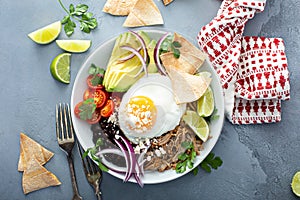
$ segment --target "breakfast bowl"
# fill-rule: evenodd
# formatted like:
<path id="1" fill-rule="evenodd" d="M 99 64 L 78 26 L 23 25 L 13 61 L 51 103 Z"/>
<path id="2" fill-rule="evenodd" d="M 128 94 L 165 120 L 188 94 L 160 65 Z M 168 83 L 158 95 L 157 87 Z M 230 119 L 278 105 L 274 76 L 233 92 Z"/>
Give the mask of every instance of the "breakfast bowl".
<path id="1" fill-rule="evenodd" d="M 197 110 L 197 103 L 191 104 L 179 102 L 180 98 L 174 99 L 172 95 L 175 85 L 178 80 L 176 76 L 172 80 L 160 70 L 147 74 L 144 68 L 134 75 L 129 77 L 138 79 L 128 86 L 128 83 L 132 80 L 128 78 L 123 79 L 118 75 L 111 75 L 109 79 L 105 77 L 110 69 L 107 68 L 111 60 L 112 55 L 116 42 L 121 37 L 113 37 L 99 46 L 90 54 L 81 67 L 76 77 L 73 87 L 71 98 L 72 121 L 77 138 L 85 151 L 94 148 L 96 144 L 95 133 L 95 128 L 101 136 L 101 129 L 96 128 L 98 123 L 92 125 L 85 120 L 80 119 L 76 110 L 80 102 L 82 102 L 88 88 L 87 79 L 91 74 L 90 70 L 91 66 L 102 68 L 106 70 L 103 80 L 106 89 L 109 94 L 107 98 L 118 98 L 117 114 L 113 117 L 110 116 L 106 121 L 121 120 L 117 125 L 124 134 L 121 139 L 119 135 L 108 138 L 112 140 L 113 149 L 107 152 L 119 154 L 125 153 L 129 158 L 124 158 L 125 167 L 121 167 L 111 164 L 97 153 L 107 168 L 108 173 L 123 180 L 145 184 L 153 184 L 165 182 L 181 177 L 192 170 L 200 164 L 211 151 L 217 142 L 222 130 L 224 118 L 224 99 L 222 87 L 219 79 L 213 67 L 207 57 L 203 62 L 197 73 L 206 79 L 208 75 L 210 81 L 208 86 L 213 94 L 214 106 L 212 117 L 208 121 L 208 117 L 198 116 L 196 118 L 206 119 L 207 127 L 209 131 L 209 135 L 203 142 L 201 139 L 201 148 L 193 161 L 193 165 L 180 172 L 175 170 L 175 166 L 170 166 L 165 170 L 154 170 L 140 169 L 141 166 L 130 168 L 131 174 L 128 174 L 128 165 L 133 158 L 144 156 L 143 162 L 149 161 L 150 154 L 145 154 L 152 144 L 157 138 L 162 137 L 165 133 L 174 129 L 180 125 L 187 114 L 192 114 L 188 110 L 195 105 L 193 115 Z M 144 112 L 150 119 L 155 118 L 155 122 L 147 134 L 148 120 L 144 124 L 143 131 L 133 128 L 130 119 L 136 119 L 136 116 L 126 115 L 127 110 L 133 111 L 128 106 L 132 101 L 136 103 L 147 102 L 151 101 L 149 105 L 156 105 L 152 109 L 148 106 L 150 110 Z M 158 30 L 143 30 L 141 34 L 146 34 L 149 39 L 157 41 L 155 48 L 164 36 L 166 39 L 169 32 Z M 138 54 L 127 45 L 123 45 L 124 50 L 132 50 L 127 56 L 127 60 L 131 57 L 143 57 L 145 53 Z M 156 66 L 157 64 L 162 65 L 158 59 L 152 60 L 148 61 L 148 71 L 151 63 Z M 130 152 L 126 152 L 127 143 L 137 148 Z M 134 47 L 139 52 L 143 52 L 143 45 Z M 159 155 L 166 153 L 164 150 L 160 149 Z M 137 33 L 129 31 L 135 38 Z M 136 100 L 132 99 L 132 97 L 143 97 Z M 137 149 L 145 149 L 137 153 Z M 190 131 L 197 130 L 190 127 Z M 141 38 L 136 38 L 139 43 Z M 119 59 L 119 63 L 125 61 Z M 181 95 L 183 99 L 187 95 Z M 143 142 L 143 148 L 139 145 Z M 156 50 L 153 47 L 154 55 Z M 190 121 L 186 116 L 186 121 Z M 194 78 L 198 80 L 199 76 Z M 152 117 L 150 113 L 154 113 Z M 121 149 L 125 146 L 125 150 Z"/>

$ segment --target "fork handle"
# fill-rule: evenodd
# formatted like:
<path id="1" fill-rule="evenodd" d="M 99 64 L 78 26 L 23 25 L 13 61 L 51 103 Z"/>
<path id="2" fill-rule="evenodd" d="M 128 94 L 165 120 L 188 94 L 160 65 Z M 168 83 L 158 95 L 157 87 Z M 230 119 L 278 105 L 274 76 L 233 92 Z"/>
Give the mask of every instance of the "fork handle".
<path id="1" fill-rule="evenodd" d="M 69 154 L 68 156 L 67 154 L 67 158 L 69 166 L 71 177 L 72 186 L 74 195 L 73 198 L 74 199 L 80 199 L 82 198 L 79 194 L 77 185 L 75 173 L 73 160 L 72 155 L 73 154 Z"/>
<path id="2" fill-rule="evenodd" d="M 97 193 L 95 194 L 97 198 L 97 200 L 102 200 L 101 193 L 100 191 L 99 193 Z"/>

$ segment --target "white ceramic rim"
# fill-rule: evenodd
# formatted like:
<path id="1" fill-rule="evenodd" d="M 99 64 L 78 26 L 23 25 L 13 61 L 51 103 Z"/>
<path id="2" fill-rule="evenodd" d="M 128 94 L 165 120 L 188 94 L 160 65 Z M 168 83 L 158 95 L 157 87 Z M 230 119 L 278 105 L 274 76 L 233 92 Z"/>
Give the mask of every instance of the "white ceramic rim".
<path id="1" fill-rule="evenodd" d="M 93 63 L 101 67 L 105 66 L 108 60 L 115 41 L 116 37 L 113 37 L 102 44 L 95 49 L 87 58 L 82 65 L 76 76 L 73 86 L 71 97 L 71 112 L 73 124 L 76 135 L 79 142 L 82 146 L 84 150 L 90 147 L 94 146 L 92 139 L 93 134 L 90 129 L 90 125 L 82 120 L 78 119 L 75 115 L 73 111 L 77 103 L 82 100 L 82 97 L 85 89 L 87 88 L 85 80 L 88 75 L 88 70 L 89 66 Z M 199 156 L 197 156 L 194 165 L 195 168 L 200 164 L 211 151 L 217 142 L 221 132 L 223 126 L 224 118 L 224 99 L 223 90 L 219 78 L 210 62 L 209 62 L 207 58 L 205 62 L 199 71 L 207 71 L 211 73 L 213 81 L 212 80 L 211 86 L 214 93 L 215 103 L 218 112 L 219 118 L 211 122 L 210 127 L 211 137 L 208 141 L 204 143 L 204 148 L 201 152 Z M 176 173 L 175 170 L 168 170 L 164 172 L 152 172 L 146 171 L 141 181 L 145 184 L 154 184 L 161 183 L 173 180 L 178 178 L 188 173 L 194 169 L 188 169 L 183 173 Z M 150 37 L 154 39 L 158 39 L 167 32 L 172 32 L 174 31 L 152 30 L 142 30 L 148 33 Z M 114 176 L 123 180 L 124 178 L 124 174 L 120 174 L 110 170 L 109 169 L 108 173 Z M 128 181 L 132 182 L 136 182 L 134 178 L 132 178 Z"/>

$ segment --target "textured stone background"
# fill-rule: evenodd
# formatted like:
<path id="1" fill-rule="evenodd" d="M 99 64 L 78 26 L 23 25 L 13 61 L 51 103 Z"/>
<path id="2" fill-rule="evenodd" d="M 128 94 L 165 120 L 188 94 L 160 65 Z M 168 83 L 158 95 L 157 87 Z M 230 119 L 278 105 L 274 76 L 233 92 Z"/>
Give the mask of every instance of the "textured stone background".
<path id="1" fill-rule="evenodd" d="M 60 84 L 51 77 L 49 70 L 49 64 L 56 55 L 62 52 L 54 43 L 44 46 L 37 45 L 27 38 L 28 33 L 40 27 L 61 19 L 65 15 L 57 1 L 50 0 L 38 1 L 29 0 L 23 1 L 12 1 L 0 0 L 1 43 L 0 54 L 1 65 L 0 70 L 0 83 L 2 87 L 0 91 L 0 140 L 1 153 L 0 158 L 0 199 L 6 200 L 37 199 L 71 199 L 72 195 L 69 173 L 65 156 L 58 146 L 55 138 L 54 109 L 56 102 L 69 102 L 73 84 L 67 85 Z M 212 151 L 223 159 L 224 163 L 221 168 L 209 174 L 201 170 L 197 176 L 190 174 L 170 182 L 154 185 L 147 185 L 142 189 L 131 183 L 125 184 L 120 180 L 104 173 L 102 188 L 104 200 L 125 199 L 161 200 L 166 199 L 180 200 L 209 199 L 253 199 L 257 200 L 274 199 L 297 199 L 291 191 L 290 184 L 293 174 L 300 169 L 300 123 L 299 119 L 300 107 L 299 84 L 300 72 L 298 62 L 300 54 L 299 49 L 300 40 L 299 27 L 300 2 L 296 0 L 267 0 L 267 4 L 264 12 L 259 14 L 247 24 L 245 34 L 269 37 L 284 37 L 291 76 L 291 100 L 282 103 L 282 121 L 276 124 L 254 125 L 232 125 L 226 120 L 219 141 Z M 61 186 L 37 191 L 26 196 L 22 194 L 21 181 L 22 174 L 16 171 L 19 153 L 19 132 L 24 132 L 54 152 L 55 156 L 45 167 L 57 175 L 62 182 Z M 166 25 L 148 28 L 176 30 L 194 40 L 201 27 L 210 21 L 215 15 L 220 4 L 220 0 L 175 0 L 169 7 L 164 7 L 160 1 L 154 0 L 162 12 Z M 88 53 L 72 55 L 71 83 L 73 83 L 81 64 L 96 47 L 106 40 L 126 30 L 122 27 L 125 17 L 113 17 L 101 12 L 105 0 L 89 0 L 83 2 L 88 4 L 100 22 L 99 28 L 89 35 L 80 33 L 78 29 L 72 39 L 92 39 L 93 45 Z M 77 152 L 74 151 L 75 162 L 80 193 L 86 199 L 95 199 L 91 188 L 85 180 Z M 81 2 L 76 0 L 70 1 L 64 0 L 65 4 Z M 60 38 L 67 38 L 62 32 Z"/>

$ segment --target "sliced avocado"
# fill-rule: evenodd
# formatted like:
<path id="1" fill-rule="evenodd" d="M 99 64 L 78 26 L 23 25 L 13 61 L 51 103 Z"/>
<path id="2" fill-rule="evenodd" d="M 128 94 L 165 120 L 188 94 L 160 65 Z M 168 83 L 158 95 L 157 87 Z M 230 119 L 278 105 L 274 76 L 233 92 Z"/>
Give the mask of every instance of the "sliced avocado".
<path id="1" fill-rule="evenodd" d="M 132 85 L 134 83 L 144 75 L 144 73 L 142 73 L 138 76 L 133 76 L 127 73 L 126 75 L 126 73 L 120 76 L 115 77 L 116 82 L 108 88 L 105 89 L 110 92 L 126 92 Z"/>
<path id="2" fill-rule="evenodd" d="M 139 71 L 141 67 L 141 63 L 139 59 L 136 57 L 131 58 L 131 59 L 124 62 L 120 62 L 117 60 L 110 65 L 110 69 L 106 71 L 104 79 L 103 84 L 106 88 L 109 87 L 110 84 L 114 84 L 113 83 L 112 77 L 115 76 L 113 75 L 121 71 L 131 73 L 134 75 Z M 139 69 L 135 70 L 133 70 L 137 68 Z"/>
<path id="3" fill-rule="evenodd" d="M 122 34 L 117 38 L 110 58 L 108 63 L 106 72 L 104 77 L 103 84 L 108 92 L 122 92 L 127 91 L 129 87 L 137 81 L 144 73 L 138 76 L 136 76 L 141 69 L 142 65 L 138 57 L 135 56 L 128 60 L 120 63 L 119 59 L 131 54 L 131 52 L 121 49 L 120 46 L 127 45 L 132 47 L 136 49 L 140 47 L 141 45 L 139 41 L 136 36 L 129 32 L 127 32 Z M 144 40 L 148 50 L 150 48 L 150 64 L 149 73 L 157 71 L 154 61 L 153 57 L 153 53 L 155 45 L 151 40 L 149 36 L 146 32 L 142 31 L 138 31 L 138 33 Z M 140 52 L 143 56 L 143 50 L 140 50 Z"/>
<path id="4" fill-rule="evenodd" d="M 148 71 L 150 73 L 156 73 L 158 71 L 155 63 L 154 56 L 154 49 L 157 43 L 157 41 L 155 40 L 151 40 L 151 41 L 147 46 L 147 47 L 149 58 L 150 62 L 149 60 Z"/>
<path id="5" fill-rule="evenodd" d="M 147 47 L 148 45 L 151 41 L 151 39 L 147 33 L 141 30 L 137 32 L 143 39 L 146 45 Z"/>

